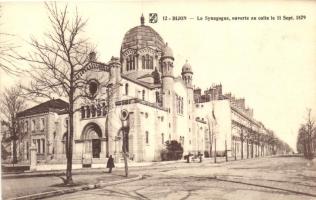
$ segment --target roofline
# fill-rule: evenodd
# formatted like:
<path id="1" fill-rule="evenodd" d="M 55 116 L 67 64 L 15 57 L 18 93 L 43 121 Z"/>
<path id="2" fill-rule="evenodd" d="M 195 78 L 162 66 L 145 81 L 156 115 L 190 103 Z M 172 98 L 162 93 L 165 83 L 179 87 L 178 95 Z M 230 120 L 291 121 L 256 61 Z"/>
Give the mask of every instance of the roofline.
<path id="1" fill-rule="evenodd" d="M 148 89 L 152 90 L 158 88 L 162 87 L 160 86 L 162 85 L 152 86 L 151 86 L 138 80 L 133 80 L 135 79 L 130 78 L 127 76 L 123 74 L 121 74 L 121 76 L 122 78 L 132 82 L 136 84 L 138 84 Z"/>
<path id="2" fill-rule="evenodd" d="M 240 110 L 234 106 L 230 105 L 232 106 L 230 106 L 232 110 L 233 110 L 247 119 L 252 122 L 259 127 L 260 127 L 260 126 L 256 120 L 248 116 Z"/>
<path id="3" fill-rule="evenodd" d="M 52 99 L 39 104 L 25 110 L 18 112 L 16 116 L 18 117 L 22 117 L 33 116 L 38 114 L 42 114 L 52 112 L 54 112 L 58 114 L 60 112 L 65 112 L 65 108 L 61 108 L 61 109 L 49 107 L 49 106 L 42 110 L 44 111 L 36 113 L 23 114 L 26 113 L 29 111 L 33 110 L 50 101 L 61 101 L 63 103 L 67 104 L 66 108 L 67 107 L 69 106 L 69 103 L 59 98 L 60 99 Z"/>

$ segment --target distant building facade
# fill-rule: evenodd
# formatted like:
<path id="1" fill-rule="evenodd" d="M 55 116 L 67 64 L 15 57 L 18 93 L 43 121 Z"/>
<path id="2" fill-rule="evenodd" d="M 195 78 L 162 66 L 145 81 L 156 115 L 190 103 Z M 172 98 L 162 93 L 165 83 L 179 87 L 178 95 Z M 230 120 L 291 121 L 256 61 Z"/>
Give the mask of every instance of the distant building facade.
<path id="1" fill-rule="evenodd" d="M 30 148 L 33 144 L 37 149 L 37 160 L 42 162 L 46 162 L 54 158 L 67 158 L 64 156 L 65 152 L 65 135 L 67 131 L 67 120 L 68 118 L 66 113 L 68 105 L 69 104 L 59 98 L 55 100 L 51 100 L 21 112 L 17 116 L 19 119 L 19 131 L 20 129 L 19 138 L 19 142 L 20 160 L 25 161 L 30 160 Z"/>
<path id="2" fill-rule="evenodd" d="M 236 98 L 229 93 L 227 94 L 222 94 L 222 84 L 214 85 L 207 90 L 202 94 L 201 89 L 195 89 L 194 94 L 195 94 L 196 110 L 196 115 L 199 119 L 201 117 L 207 119 L 211 125 L 211 131 L 216 139 L 217 147 L 216 152 L 220 155 L 228 154 L 228 155 L 236 158 L 251 158 L 261 156 L 271 155 L 273 152 L 273 146 L 269 140 L 270 132 L 262 123 L 253 118 L 253 109 L 246 107 L 244 98 Z M 214 144 L 215 140 L 213 140 Z"/>

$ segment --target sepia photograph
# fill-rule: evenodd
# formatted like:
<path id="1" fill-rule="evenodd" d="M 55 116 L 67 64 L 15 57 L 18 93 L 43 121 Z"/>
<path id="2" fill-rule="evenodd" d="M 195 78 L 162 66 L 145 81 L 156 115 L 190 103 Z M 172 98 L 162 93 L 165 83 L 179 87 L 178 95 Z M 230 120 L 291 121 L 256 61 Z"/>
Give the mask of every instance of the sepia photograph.
<path id="1" fill-rule="evenodd" d="M 240 200 L 311 200 L 316 198 L 316 1 L 265 1 L 261 0 L 211 1 L 147 1 L 143 0 L 93 1 L 0 1 L 0 91 L 1 199 L 16 200 L 39 199 L 83 199 L 154 200 L 159 199 L 182 200 L 189 199 Z"/>

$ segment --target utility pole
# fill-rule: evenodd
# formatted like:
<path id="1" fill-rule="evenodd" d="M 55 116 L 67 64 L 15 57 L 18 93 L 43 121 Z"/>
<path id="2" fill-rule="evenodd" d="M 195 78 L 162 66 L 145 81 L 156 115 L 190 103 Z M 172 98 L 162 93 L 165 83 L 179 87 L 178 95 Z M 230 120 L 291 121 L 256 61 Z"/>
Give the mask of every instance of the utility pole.
<path id="1" fill-rule="evenodd" d="M 122 151 L 124 160 L 125 172 L 125 176 L 128 177 L 128 163 L 127 159 L 129 150 L 128 149 L 129 125 L 129 112 L 127 110 L 123 109 L 121 112 L 121 116 L 120 117 L 122 125 L 122 138 L 123 142 L 122 147 Z"/>

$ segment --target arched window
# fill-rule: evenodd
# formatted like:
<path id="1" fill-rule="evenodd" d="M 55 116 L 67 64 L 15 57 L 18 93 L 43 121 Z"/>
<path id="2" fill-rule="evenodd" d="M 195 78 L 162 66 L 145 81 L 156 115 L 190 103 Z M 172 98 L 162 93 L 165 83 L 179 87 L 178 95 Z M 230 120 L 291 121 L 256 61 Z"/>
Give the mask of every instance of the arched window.
<path id="1" fill-rule="evenodd" d="M 91 108 L 91 113 L 92 117 L 95 117 L 96 115 L 96 110 L 94 105 L 92 105 Z"/>
<path id="2" fill-rule="evenodd" d="M 86 109 L 87 113 L 86 111 L 86 117 L 89 118 L 91 114 L 90 111 L 90 106 L 87 106 Z"/>
<path id="3" fill-rule="evenodd" d="M 156 94 L 156 103 L 159 103 L 159 92 L 157 90 L 155 94 Z"/>
<path id="4" fill-rule="evenodd" d="M 147 53 L 146 58 L 146 69 L 149 69 L 149 55 Z"/>
<path id="5" fill-rule="evenodd" d="M 145 69 L 145 56 L 142 56 L 142 69 Z"/>
<path id="6" fill-rule="evenodd" d="M 142 57 L 142 69 L 154 69 L 153 64 L 153 57 L 148 54 L 144 55 Z"/>
<path id="7" fill-rule="evenodd" d="M 128 83 L 126 83 L 125 86 L 125 95 L 128 95 Z"/>
<path id="8" fill-rule="evenodd" d="M 130 66 L 129 57 L 127 57 L 126 62 L 126 71 L 129 71 Z"/>
<path id="9" fill-rule="evenodd" d="M 132 55 L 130 55 L 128 61 L 129 59 L 129 64 L 128 67 L 129 65 L 129 70 L 133 70 L 134 68 L 134 59 Z"/>
<path id="10" fill-rule="evenodd" d="M 144 133 L 146 134 L 145 136 L 146 138 L 145 137 L 146 141 L 146 144 L 149 144 L 149 132 L 147 131 Z"/>
<path id="11" fill-rule="evenodd" d="M 135 70 L 135 57 L 133 55 L 132 59 L 131 63 L 132 61 L 132 69 Z"/>
<path id="12" fill-rule="evenodd" d="M 142 90 L 142 100 L 145 100 L 145 90 Z"/>
<path id="13" fill-rule="evenodd" d="M 149 68 L 152 69 L 153 69 L 153 57 L 150 56 L 149 61 L 150 61 L 150 65 Z"/>
<path id="14" fill-rule="evenodd" d="M 96 108 L 97 112 L 97 116 L 101 116 L 101 104 L 97 104 Z"/>
<path id="15" fill-rule="evenodd" d="M 162 138 L 162 144 L 164 144 L 164 133 L 161 134 Z"/>
<path id="16" fill-rule="evenodd" d="M 95 80 L 90 80 L 89 83 L 89 89 L 90 95 L 94 96 L 95 95 L 96 95 L 98 88 L 99 85 L 97 81 Z"/>

